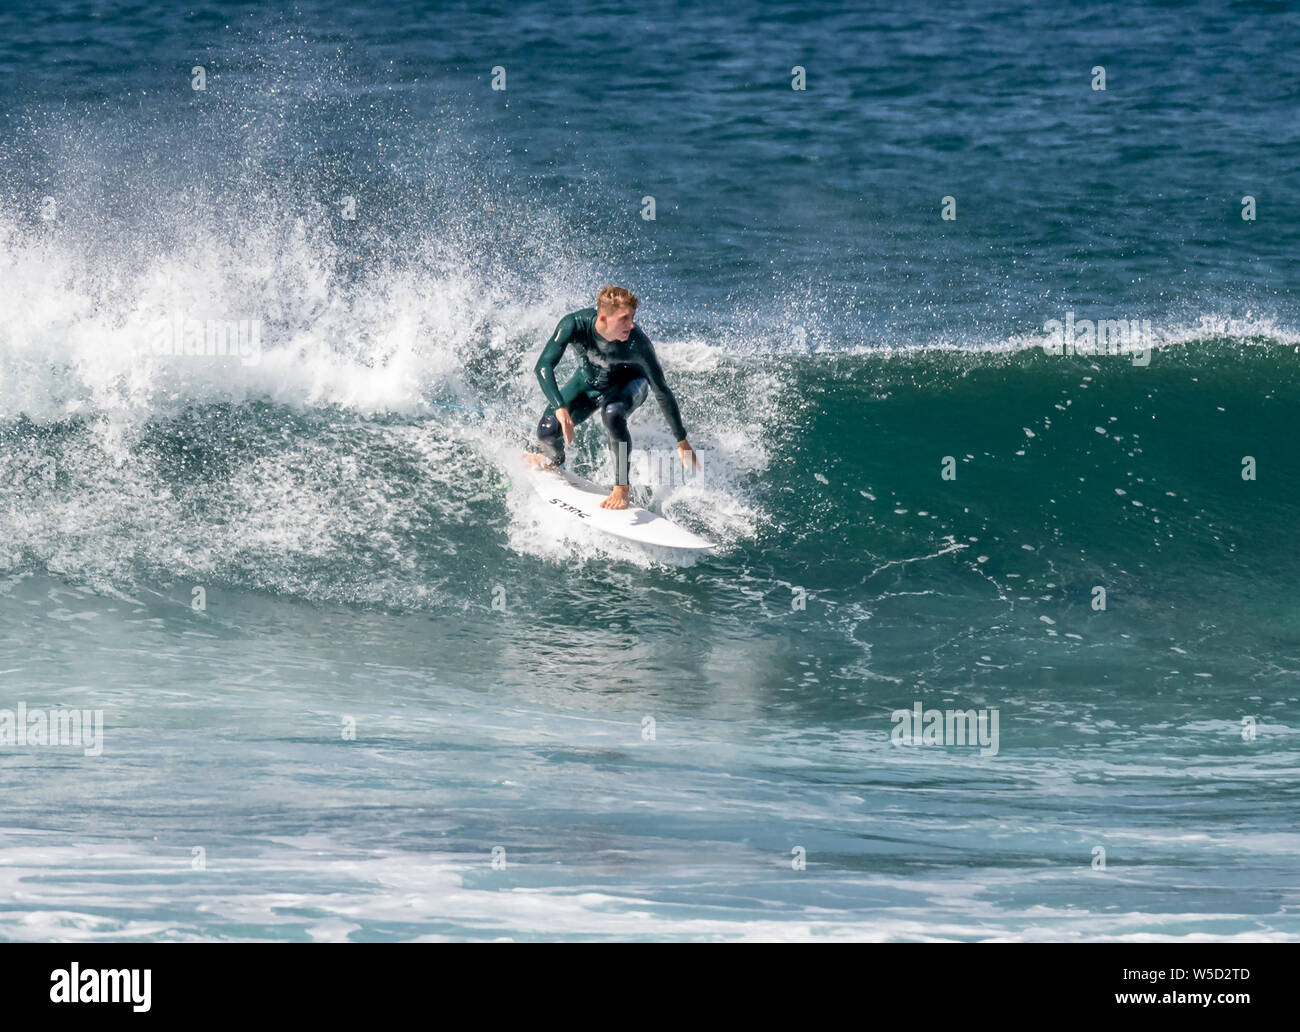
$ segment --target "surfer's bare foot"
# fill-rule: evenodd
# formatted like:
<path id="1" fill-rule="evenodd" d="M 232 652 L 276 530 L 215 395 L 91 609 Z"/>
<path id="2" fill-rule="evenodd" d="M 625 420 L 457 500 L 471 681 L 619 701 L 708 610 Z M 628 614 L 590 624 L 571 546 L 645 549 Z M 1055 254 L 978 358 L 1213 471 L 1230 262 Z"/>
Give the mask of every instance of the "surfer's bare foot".
<path id="1" fill-rule="evenodd" d="M 557 471 L 559 467 L 545 458 L 546 457 L 538 453 L 528 452 L 523 455 L 524 462 L 532 468 L 547 471 Z"/>
<path id="2" fill-rule="evenodd" d="M 630 485 L 616 485 L 609 496 L 601 502 L 601 507 L 609 509 L 627 509 L 629 502 Z"/>

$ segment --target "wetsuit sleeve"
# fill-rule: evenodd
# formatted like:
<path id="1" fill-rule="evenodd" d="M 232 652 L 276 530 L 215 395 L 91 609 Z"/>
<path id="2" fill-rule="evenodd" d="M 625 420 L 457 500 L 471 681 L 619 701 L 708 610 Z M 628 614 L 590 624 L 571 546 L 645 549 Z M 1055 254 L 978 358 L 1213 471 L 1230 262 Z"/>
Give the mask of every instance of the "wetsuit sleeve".
<path id="1" fill-rule="evenodd" d="M 575 319 L 571 314 L 564 317 L 557 326 L 555 331 L 545 346 L 535 366 L 535 372 L 543 392 L 550 404 L 556 409 L 566 407 L 556 378 L 555 369 L 575 331 Z"/>
<path id="2" fill-rule="evenodd" d="M 645 373 L 651 388 L 675 438 L 680 443 L 688 438 L 682 423 L 678 406 L 674 396 L 667 384 L 653 348 L 648 338 L 644 338 L 640 348 L 641 366 Z"/>

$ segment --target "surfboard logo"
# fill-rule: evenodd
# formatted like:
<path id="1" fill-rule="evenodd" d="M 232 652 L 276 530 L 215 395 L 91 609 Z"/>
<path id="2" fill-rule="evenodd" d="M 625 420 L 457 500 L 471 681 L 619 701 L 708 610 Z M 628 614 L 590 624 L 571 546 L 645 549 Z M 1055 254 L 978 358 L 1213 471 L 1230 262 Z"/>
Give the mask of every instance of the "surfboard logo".
<path id="1" fill-rule="evenodd" d="M 550 500 L 552 504 L 557 505 L 563 509 L 576 515 L 584 519 L 588 519 L 588 514 L 576 507 L 568 504 L 559 499 L 552 497 Z"/>

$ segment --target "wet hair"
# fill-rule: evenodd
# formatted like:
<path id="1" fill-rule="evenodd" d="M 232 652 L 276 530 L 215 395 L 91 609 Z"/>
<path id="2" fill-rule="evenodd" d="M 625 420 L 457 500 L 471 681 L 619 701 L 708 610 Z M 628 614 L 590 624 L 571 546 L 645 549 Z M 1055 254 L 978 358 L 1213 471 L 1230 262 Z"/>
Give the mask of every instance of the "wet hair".
<path id="1" fill-rule="evenodd" d="M 629 308 L 634 314 L 640 300 L 627 289 L 614 285 L 607 285 L 602 287 L 597 296 L 597 306 L 598 312 L 611 313 L 616 309 Z"/>

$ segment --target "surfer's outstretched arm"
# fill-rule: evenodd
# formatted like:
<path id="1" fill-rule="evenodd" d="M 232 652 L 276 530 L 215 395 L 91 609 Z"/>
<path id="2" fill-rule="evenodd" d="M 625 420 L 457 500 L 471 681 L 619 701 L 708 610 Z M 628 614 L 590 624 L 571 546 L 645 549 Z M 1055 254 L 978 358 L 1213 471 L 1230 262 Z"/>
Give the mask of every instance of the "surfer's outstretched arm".
<path id="1" fill-rule="evenodd" d="M 575 322 L 572 314 L 565 316 L 558 324 L 555 331 L 545 346 L 535 366 L 535 372 L 547 401 L 558 411 L 566 407 L 556 376 L 555 369 L 575 331 Z"/>
<path id="2" fill-rule="evenodd" d="M 674 395 L 668 386 L 661 367 L 649 339 L 643 335 L 639 352 L 641 361 L 640 365 L 645 374 L 658 403 L 678 444 L 678 452 L 685 466 L 699 468 L 699 463 L 694 451 L 687 440 L 687 436 Z"/>
<path id="3" fill-rule="evenodd" d="M 576 330 L 575 316 L 571 313 L 560 320 L 553 335 L 548 341 L 535 366 L 535 372 L 542 389 L 555 414 L 555 421 L 565 442 L 572 443 L 574 436 L 574 420 L 556 378 L 555 368 L 563 355 Z M 551 461 L 562 465 L 562 447 L 561 456 L 558 460 L 552 456 Z M 548 450 L 543 442 L 542 450 L 545 455 Z"/>
<path id="4" fill-rule="evenodd" d="M 652 346 L 647 337 L 641 348 L 641 367 L 645 374 L 650 386 L 675 438 L 679 443 L 687 439 L 677 403 L 673 394 L 667 383 Z"/>

